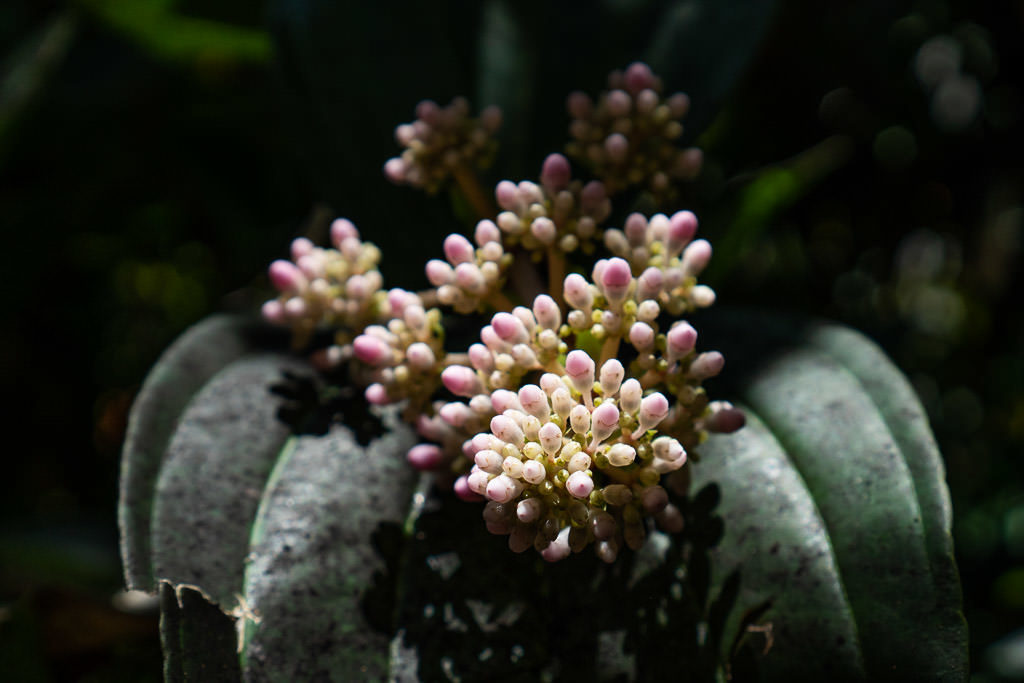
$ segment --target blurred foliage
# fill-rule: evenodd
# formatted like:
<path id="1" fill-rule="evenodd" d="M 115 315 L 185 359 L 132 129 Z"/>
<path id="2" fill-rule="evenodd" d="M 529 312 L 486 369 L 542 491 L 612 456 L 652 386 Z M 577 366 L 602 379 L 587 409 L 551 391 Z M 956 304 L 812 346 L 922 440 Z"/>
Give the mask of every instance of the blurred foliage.
<path id="1" fill-rule="evenodd" d="M 120 587 L 114 523 L 118 454 L 127 409 L 149 365 L 183 327 L 214 310 L 253 308 L 265 264 L 283 253 L 319 200 L 339 201 L 351 188 L 314 170 L 325 156 L 344 166 L 344 147 L 315 138 L 328 109 L 307 120 L 297 112 L 309 104 L 296 63 L 271 55 L 262 4 L 230 0 L 166 2 L 11 0 L 0 5 L 0 210 L 8 243 L 0 253 L 0 270 L 14 287 L 0 336 L 0 369 L 13 404 L 5 420 L 29 437 L 31 449 L 12 453 L 0 517 L 0 660 L 20 680 L 155 680 L 161 676 L 155 616 L 130 614 L 109 600 Z M 1024 319 L 1020 314 L 1024 126 L 1024 4 L 933 0 L 836 4 L 784 0 L 737 86 L 707 107 L 696 102 L 692 120 L 709 122 L 698 141 L 706 150 L 706 170 L 684 197 L 718 248 L 714 284 L 723 303 L 800 311 L 845 322 L 876 338 L 915 383 L 945 454 L 955 511 L 955 535 L 978 682 L 1023 679 L 1021 625 L 1024 621 L 1024 476 L 1018 460 L 1024 441 Z M 443 204 L 385 184 L 371 167 L 355 205 L 389 207 L 354 216 L 366 233 L 406 247 L 385 255 L 384 272 L 397 284 L 415 285 L 423 248 L 404 238 L 420 231 L 421 222 L 387 222 L 394 210 L 431 220 L 448 212 Z M 417 97 L 449 98 L 472 74 L 452 73 L 452 90 L 422 93 L 393 79 L 378 81 L 351 68 L 334 73 L 336 93 L 351 87 L 402 114 L 374 124 L 381 131 L 409 117 Z M 337 48 L 401 69 L 388 55 L 388 36 L 357 23 Z M 600 85 L 559 76 L 541 102 L 548 118 L 562 116 L 561 91 Z M 466 18 L 457 12 L 406 29 L 438 28 L 456 34 Z M 453 60 L 471 64 L 475 49 L 455 40 Z M 57 627 L 77 622 L 90 637 L 75 640 Z M 607 7 L 628 9 L 645 3 L 607 0 Z M 554 128 L 541 134 L 538 147 L 562 133 Z M 386 148 L 391 142 L 378 136 L 366 143 Z M 623 23 L 623 33 L 651 28 Z M 586 5 L 570 3 L 584 20 Z"/>

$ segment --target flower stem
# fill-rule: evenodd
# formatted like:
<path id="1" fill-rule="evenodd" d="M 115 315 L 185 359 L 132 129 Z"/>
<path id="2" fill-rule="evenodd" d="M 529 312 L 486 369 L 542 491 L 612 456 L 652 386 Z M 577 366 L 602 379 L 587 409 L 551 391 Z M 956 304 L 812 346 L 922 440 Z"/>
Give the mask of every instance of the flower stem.
<path id="1" fill-rule="evenodd" d="M 494 290 L 488 294 L 485 300 L 489 305 L 497 311 L 511 312 L 516 305 L 504 293 L 499 290 Z"/>
<path id="2" fill-rule="evenodd" d="M 548 272 L 548 290 L 550 294 L 554 299 L 561 309 L 565 309 L 562 292 L 562 284 L 566 276 L 566 261 L 564 252 L 559 249 L 556 245 L 550 245 L 547 250 Z"/>
<path id="3" fill-rule="evenodd" d="M 612 335 L 607 337 L 606 338 L 601 349 L 600 359 L 596 366 L 599 368 L 608 360 L 616 356 L 618 352 L 621 340 L 621 335 Z"/>

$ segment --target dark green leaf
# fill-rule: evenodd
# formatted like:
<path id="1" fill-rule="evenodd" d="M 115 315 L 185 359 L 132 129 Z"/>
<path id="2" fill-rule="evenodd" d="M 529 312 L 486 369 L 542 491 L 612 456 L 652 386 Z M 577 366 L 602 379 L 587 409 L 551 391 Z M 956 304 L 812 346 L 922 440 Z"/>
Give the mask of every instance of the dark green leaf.
<path id="1" fill-rule="evenodd" d="M 754 315 L 734 315 L 709 321 L 710 343 L 724 351 L 736 369 L 730 378 L 748 413 L 748 426 L 735 436 L 713 438 L 702 448 L 703 460 L 694 471 L 696 482 L 715 481 L 721 488 L 726 534 L 714 557 L 717 582 L 737 567 L 742 577 L 738 611 L 731 617 L 735 628 L 744 610 L 772 601 L 760 622 L 772 626 L 773 643 L 762 663 L 767 680 L 827 677 L 831 680 L 961 680 L 966 676 L 965 631 L 949 532 L 949 506 L 940 458 L 916 398 L 901 375 L 869 340 L 839 327 Z"/>

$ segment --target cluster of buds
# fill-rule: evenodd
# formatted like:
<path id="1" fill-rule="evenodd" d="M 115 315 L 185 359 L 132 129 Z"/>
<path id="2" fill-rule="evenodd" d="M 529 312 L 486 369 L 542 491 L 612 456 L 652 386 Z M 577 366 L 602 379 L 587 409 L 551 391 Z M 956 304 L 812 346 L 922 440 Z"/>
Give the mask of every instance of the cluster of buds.
<path id="1" fill-rule="evenodd" d="M 337 219 L 331 224 L 330 233 L 333 248 L 319 248 L 306 238 L 296 238 L 291 245 L 291 260 L 275 260 L 269 267 L 270 282 L 281 294 L 263 305 L 262 313 L 267 320 L 292 327 L 298 339 L 306 341 L 319 324 L 346 329 L 361 329 L 387 313 L 381 275 L 377 268 L 381 253 L 375 245 L 361 241 L 357 228 L 347 219 Z"/>
<path id="2" fill-rule="evenodd" d="M 661 95 L 662 84 L 647 65 L 638 62 L 631 65 L 623 72 L 613 72 L 609 78 L 609 91 L 603 92 L 596 103 L 583 92 L 573 92 L 568 99 L 568 109 L 572 119 L 569 130 L 572 140 L 566 147 L 569 156 L 588 166 L 596 176 L 603 180 L 609 193 L 614 195 L 629 187 L 646 183 L 648 190 L 658 197 L 670 195 L 673 181 L 690 180 L 698 174 L 703 162 L 701 150 L 694 148 L 680 150 L 674 144 L 683 133 L 681 120 L 689 110 L 689 99 L 684 93 L 677 93 L 664 100 Z"/>
<path id="3" fill-rule="evenodd" d="M 504 273 L 513 258 L 505 252 L 501 242 L 501 234 L 494 222 L 484 219 L 477 224 L 474 235 L 477 249 L 463 235 L 451 234 L 444 241 L 445 262 L 439 259 L 430 260 L 426 266 L 426 275 L 431 284 L 437 288 L 438 301 L 460 313 L 470 313 L 479 309 L 483 303 L 500 291 L 504 283 Z"/>
<path id="4" fill-rule="evenodd" d="M 506 180 L 497 185 L 495 195 L 502 211 L 497 217 L 497 224 L 513 244 L 521 244 L 524 248 L 537 254 L 546 249 L 555 248 L 567 254 L 582 246 L 585 252 L 590 253 L 599 227 L 612 211 L 603 183 L 592 181 L 584 185 L 580 180 L 572 181 L 569 161 L 561 154 L 551 154 L 542 165 L 539 184 L 528 181 L 516 183 Z"/>
<path id="5" fill-rule="evenodd" d="M 468 101 L 461 97 L 455 99 L 445 108 L 429 100 L 421 101 L 416 109 L 416 121 L 396 127 L 395 140 L 405 149 L 400 156 L 387 161 L 384 168 L 385 174 L 393 183 L 412 185 L 434 194 L 454 175 L 461 173 L 471 173 L 473 169 L 489 164 L 496 147 L 492 137 L 501 125 L 501 113 L 497 107 L 488 107 L 481 112 L 479 119 L 470 118 Z"/>
<path id="6" fill-rule="evenodd" d="M 610 194 L 643 181 L 663 196 L 670 179 L 692 175 L 700 165 L 699 153 L 674 148 L 688 102 L 683 94 L 660 100 L 661 85 L 645 65 L 636 64 L 610 78 L 611 90 L 595 104 L 581 94 L 571 96 L 574 149 L 604 181 L 573 181 L 568 159 L 553 153 L 543 162 L 539 183 L 502 181 L 494 190 L 499 212 L 471 175 L 488 150 L 500 117 L 492 110 L 471 121 L 464 99 L 442 109 L 430 101 L 419 104 L 415 123 L 398 126 L 396 137 L 407 149 L 384 167 L 389 178 L 434 191 L 451 176 L 483 218 L 475 225 L 474 242 L 456 233 L 444 239 L 443 258 L 428 261 L 425 274 L 434 289 L 418 294 L 399 289 L 382 290 L 377 247 L 361 242 L 354 226 L 341 218 L 331 226 L 334 249 L 319 249 L 303 238 L 292 243 L 293 262 L 277 260 L 269 270 L 281 297 L 264 305 L 264 316 L 307 335 L 320 323 L 341 328 L 335 344 L 313 358 L 321 367 L 351 360 L 354 379 L 367 385 L 364 398 L 372 405 L 406 402 L 404 416 L 428 442 L 412 447 L 406 458 L 416 468 L 449 474 L 463 500 L 487 500 L 483 516 L 490 532 L 507 535 L 510 548 L 518 553 L 532 547 L 553 562 L 592 545 L 600 558 L 611 563 L 624 547 L 639 548 L 653 522 L 668 532 L 680 531 L 683 521 L 661 481 L 698 456 L 695 449 L 710 432 L 731 432 L 743 426 L 743 415 L 727 402 L 710 402 L 701 383 L 723 370 L 721 353 L 697 351 L 697 331 L 680 316 L 715 302 L 714 290 L 696 281 L 711 257 L 710 244 L 695 237 L 698 222 L 692 213 L 629 215 L 622 230 L 601 228 L 611 213 Z M 515 306 L 503 291 L 515 257 L 523 251 L 536 260 L 547 258 L 549 294 L 536 295 L 531 306 Z M 496 310 L 466 353 L 445 352 L 441 313 L 435 301 L 463 315 Z M 590 279 L 568 271 L 565 254 L 603 244 L 612 254 L 594 264 Z M 530 280 L 530 263 L 519 263 L 514 276 Z M 442 385 L 458 400 L 439 400 Z M 621 342 L 633 346 L 619 360 Z"/>
<path id="7" fill-rule="evenodd" d="M 549 561 L 559 560 L 593 543 L 600 559 L 613 562 L 623 543 L 636 550 L 646 537 L 644 518 L 652 515 L 667 531 L 679 531 L 682 521 L 679 511 L 669 503 L 667 492 L 658 484 L 662 475 L 680 468 L 686 461 L 686 451 L 675 438 L 657 435 L 656 427 L 669 415 L 669 401 L 660 393 L 645 395 L 638 379 L 623 379 L 626 373 L 620 361 L 611 358 L 602 365 L 595 381 L 595 362 L 585 351 L 575 349 L 566 356 L 564 374 L 544 373 L 538 385 L 526 384 L 508 401 L 508 407 L 490 420 L 489 431 L 475 435 L 466 451 L 474 458 L 471 472 L 455 487 L 489 499 L 483 515 L 491 533 L 509 535 L 509 547 L 518 553 L 533 546 Z"/>
<path id="8" fill-rule="evenodd" d="M 438 387 L 442 364 L 445 357 L 443 346 L 444 336 L 439 309 L 425 310 L 418 295 L 399 289 L 392 289 L 387 296 L 391 316 L 386 325 L 370 325 L 351 343 L 354 356 L 370 368 L 369 377 L 371 381 L 365 392 L 366 401 L 374 405 L 384 405 L 408 399 L 407 409 L 412 413 L 422 410 Z"/>

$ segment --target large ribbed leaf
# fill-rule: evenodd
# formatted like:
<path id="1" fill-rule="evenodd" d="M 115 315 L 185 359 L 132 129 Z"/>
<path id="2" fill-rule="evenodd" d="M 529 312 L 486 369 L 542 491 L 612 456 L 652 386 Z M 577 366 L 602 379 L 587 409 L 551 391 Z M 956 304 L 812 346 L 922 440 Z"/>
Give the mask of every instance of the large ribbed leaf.
<path id="1" fill-rule="evenodd" d="M 949 537 L 949 507 L 942 466 L 920 407 L 902 376 L 870 341 L 843 328 L 736 313 L 702 321 L 703 345 L 726 351 L 730 367 L 711 392 L 731 395 L 748 407 L 749 425 L 736 435 L 711 439 L 694 471 L 695 502 L 683 505 L 689 527 L 682 537 L 657 536 L 642 550 L 606 567 L 587 553 L 552 567 L 532 553 L 513 555 L 482 527 L 479 508 L 438 493 L 426 479 L 413 496 L 414 478 L 402 461 L 412 433 L 388 412 L 382 435 L 363 447 L 342 424 L 312 435 L 280 420 L 297 394 L 269 387 L 310 372 L 301 362 L 282 355 L 252 351 L 195 381 L 161 449 L 126 449 L 125 459 L 155 471 L 152 493 L 121 498 L 151 507 L 153 564 L 164 587 L 164 635 L 169 679 L 334 680 L 536 679 L 540 677 L 712 681 L 720 661 L 730 660 L 735 675 L 771 680 L 963 680 L 965 637 Z M 211 608 L 240 618 L 241 659 L 235 655 L 229 620 Z M 132 424 L 160 424 L 141 414 L 158 406 L 149 400 L 136 406 Z M 136 548 L 135 526 L 127 526 L 124 548 Z"/>
<path id="2" fill-rule="evenodd" d="M 706 340 L 727 354 L 731 367 L 725 378 L 748 413 L 748 427 L 733 437 L 716 437 L 703 447 L 704 458 L 695 471 L 695 483 L 714 481 L 721 486 L 726 535 L 714 555 L 717 581 L 739 568 L 742 587 L 731 625 L 737 627 L 743 611 L 770 604 L 758 621 L 771 625 L 771 644 L 760 663 L 768 680 L 803 680 L 826 676 L 830 680 L 963 680 L 966 675 L 965 624 L 960 613 L 960 589 L 951 549 L 949 502 L 942 462 L 920 406 L 906 380 L 873 343 L 858 334 L 836 326 L 751 314 L 733 314 L 708 321 Z"/>

